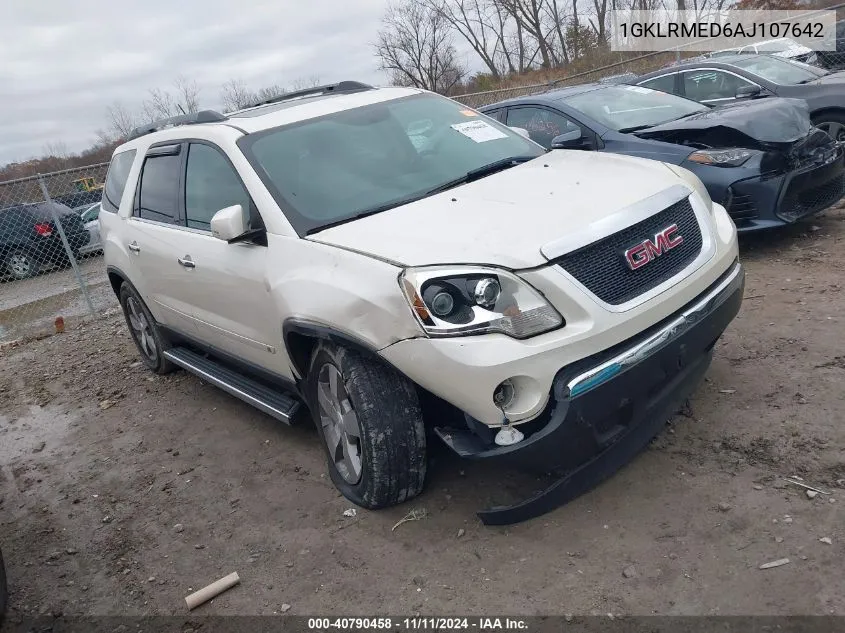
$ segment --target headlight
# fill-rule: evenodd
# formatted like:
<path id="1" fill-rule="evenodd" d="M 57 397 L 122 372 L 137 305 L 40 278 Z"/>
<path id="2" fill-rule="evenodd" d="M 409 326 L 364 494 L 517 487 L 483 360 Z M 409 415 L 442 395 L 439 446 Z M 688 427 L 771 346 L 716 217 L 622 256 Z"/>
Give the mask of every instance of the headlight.
<path id="1" fill-rule="evenodd" d="M 729 167 L 740 166 L 753 156 L 754 152 L 750 150 L 737 148 L 732 149 L 714 150 L 701 150 L 693 153 L 687 158 L 691 161 L 702 164 Z"/>
<path id="2" fill-rule="evenodd" d="M 706 188 L 701 179 L 688 169 L 675 165 L 664 163 L 672 172 L 684 180 L 700 197 L 708 210 L 712 213 L 712 200 Z"/>
<path id="3" fill-rule="evenodd" d="M 557 328 L 564 324 L 564 320 L 539 292 L 517 276 L 500 269 L 461 266 L 457 267 L 430 267 L 405 270 L 400 277 L 400 285 L 415 315 L 428 335 L 434 337 L 458 336 L 491 333 L 502 333 L 515 338 L 524 339 Z"/>

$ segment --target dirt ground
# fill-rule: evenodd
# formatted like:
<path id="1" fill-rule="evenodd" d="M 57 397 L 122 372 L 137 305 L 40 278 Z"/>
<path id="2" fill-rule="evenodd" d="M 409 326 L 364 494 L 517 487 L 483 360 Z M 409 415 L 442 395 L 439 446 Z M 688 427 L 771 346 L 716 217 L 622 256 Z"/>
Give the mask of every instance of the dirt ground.
<path id="1" fill-rule="evenodd" d="M 184 595 L 235 570 L 242 584 L 199 610 L 203 614 L 514 614 L 845 614 L 845 329 L 845 253 L 845 211 L 839 209 L 798 227 L 745 240 L 742 247 L 748 274 L 744 307 L 718 346 L 713 365 L 684 415 L 676 416 L 648 450 L 601 487 L 542 518 L 507 528 L 482 527 L 473 511 L 511 495 L 530 492 L 533 482 L 520 474 L 469 464 L 438 451 L 424 495 L 402 507 L 344 517 L 349 505 L 329 482 L 315 431 L 286 427 L 184 372 L 157 378 L 142 369 L 121 317 L 116 313 L 67 333 L 0 351 L 0 460 L 2 464 L 0 538 L 10 580 L 12 619 L 39 614 L 184 614 Z M 828 493 L 810 499 L 803 489 L 782 480 L 792 474 Z M 426 518 L 393 526 L 413 509 L 426 509 Z M 761 571 L 759 565 L 784 557 L 789 564 Z"/>

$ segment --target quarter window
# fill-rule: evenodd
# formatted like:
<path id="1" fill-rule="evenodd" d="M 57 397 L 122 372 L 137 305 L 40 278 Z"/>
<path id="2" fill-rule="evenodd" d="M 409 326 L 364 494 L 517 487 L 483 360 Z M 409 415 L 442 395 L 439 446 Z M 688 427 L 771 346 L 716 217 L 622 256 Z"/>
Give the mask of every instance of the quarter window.
<path id="1" fill-rule="evenodd" d="M 177 155 L 148 156 L 145 161 L 141 177 L 137 215 L 142 218 L 161 222 L 174 223 L 178 222 L 179 192 L 179 179 L 181 163 L 181 157 Z"/>
<path id="2" fill-rule="evenodd" d="M 219 151 L 205 144 L 192 143 L 189 150 L 186 175 L 185 206 L 187 227 L 209 230 L 211 218 L 218 210 L 240 203 L 246 211 L 250 209 L 250 198 L 232 167 Z"/>
<path id="3" fill-rule="evenodd" d="M 672 94 L 676 94 L 675 85 L 676 74 L 672 74 L 670 75 L 666 75 L 645 81 L 638 84 L 638 85 L 652 89 Z"/>
<path id="4" fill-rule="evenodd" d="M 130 170 L 134 161 L 136 150 L 128 150 L 115 155 L 112 160 L 108 171 L 102 198 L 102 208 L 108 212 L 117 213 L 127 182 Z"/>

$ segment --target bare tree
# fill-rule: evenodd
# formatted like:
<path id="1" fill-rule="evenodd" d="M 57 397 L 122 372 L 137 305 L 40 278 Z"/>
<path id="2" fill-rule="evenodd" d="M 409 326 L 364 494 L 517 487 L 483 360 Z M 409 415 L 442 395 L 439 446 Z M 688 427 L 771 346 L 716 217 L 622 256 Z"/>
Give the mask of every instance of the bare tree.
<path id="1" fill-rule="evenodd" d="M 316 87 L 321 85 L 320 75 L 312 75 L 306 78 L 299 78 L 293 81 L 291 85 L 291 91 L 297 91 Z"/>
<path id="2" fill-rule="evenodd" d="M 43 150 L 44 157 L 52 157 L 63 160 L 67 160 L 70 156 L 66 143 L 63 141 L 60 140 L 56 141 L 52 141 L 45 143 Z"/>
<path id="3" fill-rule="evenodd" d="M 448 21 L 425 0 L 397 0 L 388 5 L 375 46 L 375 52 L 380 61 L 381 69 L 389 73 L 394 83 L 422 88 L 446 94 L 459 83 L 466 74 L 466 70 L 459 60 L 453 41 L 453 35 Z"/>
<path id="4" fill-rule="evenodd" d="M 181 106 L 185 113 L 196 113 L 199 109 L 199 94 L 200 90 L 195 80 L 189 79 L 182 75 L 179 75 L 174 82 L 176 93 L 176 98 L 177 104 Z"/>
<path id="5" fill-rule="evenodd" d="M 106 110 L 110 126 L 110 133 L 117 138 L 126 138 L 135 127 L 140 123 L 137 115 L 130 111 L 119 101 L 115 101 L 112 105 L 107 106 Z"/>
<path id="6" fill-rule="evenodd" d="M 266 101 L 282 95 L 288 92 L 287 89 L 278 84 L 275 84 L 261 88 L 256 92 L 257 101 L 260 102 Z"/>
<path id="7" fill-rule="evenodd" d="M 506 11 L 518 22 L 522 29 L 526 33 L 536 41 L 541 61 L 541 67 L 550 68 L 555 64 L 554 51 L 548 40 L 548 17 L 549 13 L 548 0 L 497 0 Z"/>
<path id="8" fill-rule="evenodd" d="M 497 8 L 492 0 L 427 0 L 430 9 L 439 13 L 449 24 L 469 45 L 487 68 L 493 78 L 498 79 L 508 68 L 504 48 L 504 33 L 509 16 L 497 15 Z M 504 22 L 496 20 L 501 17 L 505 18 Z"/>
<path id="9" fill-rule="evenodd" d="M 259 97 L 247 87 L 245 83 L 239 79 L 231 79 L 223 84 L 220 90 L 220 96 L 225 112 L 229 112 L 241 109 L 259 101 Z"/>
<path id="10" fill-rule="evenodd" d="M 141 107 L 144 119 L 151 122 L 157 120 L 174 116 L 181 114 L 176 101 L 172 94 L 159 88 L 149 89 L 149 97 L 142 102 Z"/>

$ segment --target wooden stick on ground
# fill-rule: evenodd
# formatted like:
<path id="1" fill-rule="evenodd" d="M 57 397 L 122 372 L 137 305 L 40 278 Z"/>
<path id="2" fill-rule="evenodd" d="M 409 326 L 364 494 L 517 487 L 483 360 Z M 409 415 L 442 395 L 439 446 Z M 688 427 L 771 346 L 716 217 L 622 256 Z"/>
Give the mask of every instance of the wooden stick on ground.
<path id="1" fill-rule="evenodd" d="M 191 594 L 185 598 L 189 611 L 204 603 L 210 600 L 239 583 L 239 577 L 236 571 Z"/>

